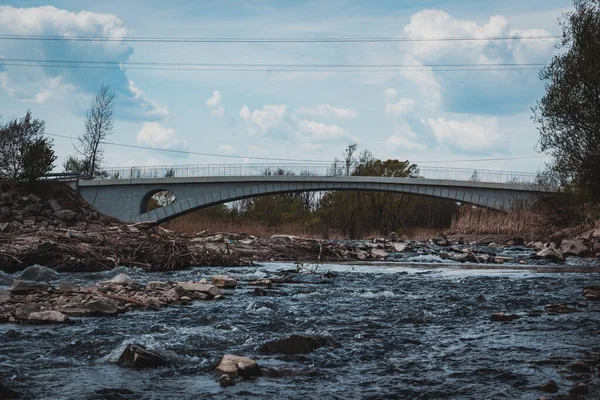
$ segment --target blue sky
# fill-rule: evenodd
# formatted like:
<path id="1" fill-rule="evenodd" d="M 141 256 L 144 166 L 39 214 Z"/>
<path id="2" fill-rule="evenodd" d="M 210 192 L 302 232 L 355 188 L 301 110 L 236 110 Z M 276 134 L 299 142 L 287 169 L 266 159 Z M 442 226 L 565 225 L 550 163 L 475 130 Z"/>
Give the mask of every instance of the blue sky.
<path id="1" fill-rule="evenodd" d="M 48 133 L 76 136 L 83 130 L 83 116 L 94 92 L 105 82 L 119 92 L 114 142 L 152 147 L 239 156 L 331 160 L 353 141 L 379 158 L 408 159 L 426 165 L 511 170 L 535 171 L 543 166 L 544 158 L 479 162 L 459 160 L 540 156 L 535 150 L 538 134 L 531 120 L 531 107 L 544 91 L 536 70 L 514 71 L 458 72 L 433 71 L 427 68 L 411 72 L 266 72 L 180 71 L 49 68 L 4 65 L 0 59 L 0 113 L 3 119 L 22 116 L 30 108 L 35 116 L 45 120 Z M 570 0 L 497 1 L 493 0 L 349 1 L 284 1 L 256 0 L 234 1 L 70 1 L 12 1 L 0 7 L 0 34 L 21 35 L 144 37 L 440 37 L 539 36 L 560 34 L 557 18 L 572 7 Z M 0 58 L 6 59 L 267 64 L 432 64 L 546 63 L 555 53 L 555 40 L 380 43 L 175 43 L 28 41 L 0 40 Z M 107 146 L 106 166 L 155 165 L 254 162 L 250 159 L 233 159 Z M 54 139 L 59 161 L 74 151 L 69 139 Z"/>

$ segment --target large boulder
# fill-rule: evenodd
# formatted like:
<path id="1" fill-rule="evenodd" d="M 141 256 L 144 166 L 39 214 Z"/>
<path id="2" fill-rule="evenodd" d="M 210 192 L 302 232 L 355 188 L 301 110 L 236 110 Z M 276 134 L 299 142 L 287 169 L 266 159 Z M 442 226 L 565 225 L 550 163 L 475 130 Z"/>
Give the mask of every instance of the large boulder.
<path id="1" fill-rule="evenodd" d="M 560 251 L 564 254 L 568 255 L 581 256 L 586 256 L 591 253 L 588 247 L 582 240 L 575 239 L 573 240 L 563 240 L 560 246 Z"/>
<path id="2" fill-rule="evenodd" d="M 233 377 L 240 377 L 246 379 L 261 376 L 262 372 L 257 362 L 250 358 L 227 354 L 222 357 L 222 358 L 216 369 L 221 372 Z"/>
<path id="3" fill-rule="evenodd" d="M 9 289 L 13 293 L 18 294 L 32 292 L 39 292 L 47 290 L 49 288 L 48 284 L 22 280 L 17 279 L 13 281 Z"/>
<path id="4" fill-rule="evenodd" d="M 262 345 L 258 350 L 265 353 L 302 354 L 307 354 L 318 348 L 327 346 L 332 347 L 340 347 L 339 343 L 336 342 L 329 338 L 315 335 L 300 335 L 296 334 L 284 338 L 267 342 Z"/>
<path id="5" fill-rule="evenodd" d="M 145 368 L 163 366 L 167 364 L 167 360 L 158 354 L 148 350 L 143 346 L 136 344 L 130 344 L 125 349 L 119 358 L 117 364 L 122 367 L 139 368 Z"/>
<path id="6" fill-rule="evenodd" d="M 36 281 L 41 282 L 49 281 L 57 279 L 59 275 L 57 271 L 44 266 L 41 266 L 36 264 L 36 265 L 31 266 L 22 271 L 21 275 L 21 279 L 32 281 Z"/>
<path id="7" fill-rule="evenodd" d="M 538 259 L 542 259 L 556 261 L 563 262 L 566 260 L 565 259 L 561 252 L 554 248 L 549 247 L 551 248 L 545 248 L 540 251 L 536 254 L 534 258 Z"/>
<path id="8" fill-rule="evenodd" d="M 69 318 L 64 314 L 58 311 L 54 310 L 48 310 L 44 311 L 33 312 L 28 315 L 27 322 L 37 324 L 43 324 L 64 323 L 69 322 Z"/>
<path id="9" fill-rule="evenodd" d="M 234 279 L 228 276 L 224 275 L 214 275 L 216 276 L 212 276 L 211 281 L 212 284 L 219 288 L 235 289 L 237 285 L 237 281 Z"/>
<path id="10" fill-rule="evenodd" d="M 210 284 L 193 282 L 179 282 L 178 286 L 189 292 L 198 292 L 213 296 L 220 294 L 220 290 L 214 285 Z"/>

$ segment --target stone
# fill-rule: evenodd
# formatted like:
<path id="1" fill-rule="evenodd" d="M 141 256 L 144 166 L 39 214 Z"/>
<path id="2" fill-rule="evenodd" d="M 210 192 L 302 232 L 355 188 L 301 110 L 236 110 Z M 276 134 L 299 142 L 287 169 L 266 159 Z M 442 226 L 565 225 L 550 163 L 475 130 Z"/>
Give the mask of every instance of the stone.
<path id="1" fill-rule="evenodd" d="M 10 231 L 10 224 L 6 222 L 2 223 L 0 223 L 0 233 L 6 233 Z"/>
<path id="2" fill-rule="evenodd" d="M 62 221 L 72 221 L 76 219 L 77 215 L 77 213 L 71 210 L 67 209 L 65 210 L 59 210 L 54 212 L 53 214 L 54 216 Z"/>
<path id="3" fill-rule="evenodd" d="M 391 244 L 395 252 L 403 252 L 409 249 L 410 249 L 410 244 L 400 243 L 393 243 Z"/>
<path id="4" fill-rule="evenodd" d="M 587 245 L 584 244 L 582 240 L 573 239 L 575 240 L 562 240 L 559 250 L 564 254 L 568 255 L 581 256 L 585 256 L 590 254 L 590 251 Z"/>
<path id="5" fill-rule="evenodd" d="M 535 254 L 535 258 L 540 259 L 544 259 L 548 260 L 564 262 L 565 260 L 564 256 L 557 250 L 553 248 L 545 248 Z"/>
<path id="6" fill-rule="evenodd" d="M 35 203 L 39 203 L 43 200 L 41 198 L 36 195 L 32 193 L 30 193 L 27 197 L 28 201 Z"/>
<path id="7" fill-rule="evenodd" d="M 372 249 L 371 251 L 371 255 L 377 257 L 379 257 L 385 259 L 390 254 L 386 251 L 381 249 Z"/>
<path id="8" fill-rule="evenodd" d="M 301 354 L 307 354 L 320 347 L 341 347 L 338 343 L 327 337 L 313 335 L 296 334 L 280 339 L 266 342 L 258 350 L 265 353 Z"/>
<path id="9" fill-rule="evenodd" d="M 261 376 L 262 372 L 259 365 L 253 359 L 229 354 L 225 354 L 222 358 L 216 369 L 221 372 L 228 375 L 233 378 L 238 377 L 248 379 Z"/>
<path id="10" fill-rule="evenodd" d="M 17 319 L 26 319 L 28 318 L 30 314 L 41 311 L 40 307 L 36 304 L 24 304 L 15 309 L 15 310 L 14 314 Z"/>
<path id="11" fill-rule="evenodd" d="M 549 314 L 565 314 L 580 311 L 575 308 L 568 307 L 562 304 L 547 304 L 545 307 L 545 311 Z"/>
<path id="12" fill-rule="evenodd" d="M 47 310 L 45 311 L 41 311 L 30 313 L 27 319 L 27 322 L 30 323 L 40 324 L 63 323 L 69 322 L 69 318 L 64 314 L 58 311 L 54 310 Z"/>
<path id="13" fill-rule="evenodd" d="M 211 283 L 217 287 L 220 288 L 234 289 L 237 285 L 237 281 L 234 279 L 228 276 L 224 275 L 216 275 L 211 277 Z"/>
<path id="14" fill-rule="evenodd" d="M 254 289 L 253 294 L 255 296 L 268 296 L 268 292 L 265 290 L 257 287 L 257 288 Z"/>
<path id="15" fill-rule="evenodd" d="M 9 207 L 4 206 L 0 208 L 0 214 L 4 215 L 2 216 L 7 216 L 7 217 L 11 215 L 11 211 Z"/>
<path id="16" fill-rule="evenodd" d="M 266 286 L 267 288 L 271 288 L 272 286 L 272 281 L 269 279 L 262 278 L 251 282 L 248 284 L 255 286 Z"/>
<path id="17" fill-rule="evenodd" d="M 12 297 L 12 293 L 10 290 L 6 290 L 2 289 L 4 290 L 0 290 L 0 304 L 10 301 Z"/>
<path id="18" fill-rule="evenodd" d="M 49 288 L 48 284 L 17 279 L 14 280 L 9 288 L 14 294 L 26 293 L 31 292 L 38 292 L 47 290 Z"/>
<path id="19" fill-rule="evenodd" d="M 50 199 L 49 201 L 48 199 L 48 203 L 54 212 L 60 211 L 62 209 L 59 203 L 54 199 Z"/>
<path id="20" fill-rule="evenodd" d="M 167 360 L 159 354 L 148 350 L 143 346 L 136 344 L 130 344 L 125 349 L 117 361 L 117 365 L 122 367 L 137 368 L 147 368 L 167 365 Z"/>
<path id="21" fill-rule="evenodd" d="M 148 282 L 146 286 L 146 289 L 151 290 L 169 290 L 171 287 L 170 283 L 157 281 L 151 281 L 153 282 Z"/>
<path id="22" fill-rule="evenodd" d="M 546 384 L 543 385 L 538 387 L 539 390 L 546 393 L 556 393 L 559 391 L 559 387 L 557 383 L 553 380 L 549 380 Z"/>
<path id="23" fill-rule="evenodd" d="M 84 317 L 92 315 L 94 313 L 88 308 L 70 308 L 72 307 L 67 308 L 65 307 L 60 310 L 62 313 L 70 317 Z"/>
<path id="24" fill-rule="evenodd" d="M 234 379 L 229 375 L 227 374 L 222 374 L 219 379 L 219 383 L 221 387 L 227 387 L 234 386 L 236 383 Z"/>
<path id="25" fill-rule="evenodd" d="M 572 371 L 576 373 L 589 373 L 592 371 L 591 370 L 590 366 L 582 362 L 577 362 L 573 364 L 572 364 L 570 368 L 571 370 Z"/>
<path id="26" fill-rule="evenodd" d="M 118 307 L 116 301 L 108 298 L 98 298 L 100 299 L 93 300 L 87 303 L 86 306 L 93 314 L 98 315 L 116 315 L 118 312 Z"/>
<path id="27" fill-rule="evenodd" d="M 271 238 L 271 242 L 275 244 L 282 244 L 280 245 L 292 244 L 294 240 L 296 237 L 295 236 L 287 235 L 272 235 Z"/>
<path id="28" fill-rule="evenodd" d="M 177 285 L 186 291 L 193 292 L 199 292 L 213 296 L 215 296 L 220 293 L 219 289 L 215 286 L 211 284 L 207 284 L 192 282 L 181 282 Z"/>
<path id="29" fill-rule="evenodd" d="M 21 272 L 21 279 L 31 281 L 45 282 L 57 279 L 59 276 L 58 272 L 50 268 L 36 264 L 27 268 Z"/>
<path id="30" fill-rule="evenodd" d="M 111 284 L 128 286 L 136 284 L 135 283 L 135 282 L 132 278 L 127 275 L 123 273 L 119 274 L 108 281 L 101 283 L 106 283 Z"/>
<path id="31" fill-rule="evenodd" d="M 362 251 L 357 251 L 357 255 L 356 253 L 357 259 L 361 260 L 365 260 L 368 256 L 368 254 L 366 252 Z"/>
<path id="32" fill-rule="evenodd" d="M 59 291 L 64 292 L 70 293 L 82 291 L 82 287 L 80 285 L 66 282 L 61 282 L 59 287 Z"/>
<path id="33" fill-rule="evenodd" d="M 16 399 L 21 398 L 20 394 L 17 392 L 9 388 L 0 382 L 0 399 Z"/>
<path id="34" fill-rule="evenodd" d="M 569 392 L 570 395 L 583 395 L 588 393 L 589 391 L 587 384 L 583 383 L 578 383 L 570 389 Z"/>
<path id="35" fill-rule="evenodd" d="M 27 215 L 34 215 L 39 214 L 42 210 L 43 206 L 42 205 L 38 203 L 33 203 L 35 204 L 30 204 L 24 207 L 23 210 Z"/>
<path id="36" fill-rule="evenodd" d="M 490 321 L 501 322 L 507 322 L 512 321 L 519 318 L 519 316 L 514 314 L 506 314 L 503 312 L 498 312 L 500 313 L 495 313 L 490 316 Z"/>

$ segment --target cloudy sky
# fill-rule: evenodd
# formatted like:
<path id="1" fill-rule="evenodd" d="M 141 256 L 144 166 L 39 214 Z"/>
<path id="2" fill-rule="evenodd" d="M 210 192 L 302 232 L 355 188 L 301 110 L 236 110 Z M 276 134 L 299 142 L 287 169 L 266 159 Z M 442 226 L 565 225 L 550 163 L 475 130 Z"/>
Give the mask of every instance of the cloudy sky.
<path id="1" fill-rule="evenodd" d="M 245 0 L 238 1 L 78 0 L 50 1 L 10 1 L 0 7 L 0 35 L 19 35 L 111 37 L 111 41 L 90 42 L 55 40 L 36 41 L 0 39 L 0 113 L 4 119 L 22 116 L 28 109 L 46 121 L 47 133 L 76 136 L 82 132 L 84 114 L 94 92 L 105 82 L 119 93 L 113 142 L 147 147 L 239 156 L 234 158 L 179 154 L 112 146 L 107 147 L 106 166 L 261 162 L 244 157 L 332 160 L 351 142 L 381 158 L 409 159 L 420 164 L 536 172 L 546 161 L 535 150 L 538 134 L 529 109 L 545 92 L 537 70 L 448 71 L 419 65 L 476 64 L 535 64 L 548 62 L 555 53 L 555 39 L 341 43 L 171 43 L 124 41 L 118 39 L 141 37 L 166 38 L 330 38 L 399 37 L 414 38 L 552 36 L 560 34 L 557 18 L 572 7 L 570 0 L 509 0 L 305 1 Z M 314 67 L 299 71 L 273 71 L 275 65 L 410 65 L 417 69 L 365 71 L 362 67 L 347 71 Z M 25 66 L 14 60 L 79 61 L 111 62 L 118 68 L 75 68 L 64 63 L 51 66 Z M 60 160 L 74 150 L 70 139 L 54 138 Z M 203 70 L 181 70 L 181 63 L 222 64 Z M 267 67 L 228 67 L 223 64 L 261 64 Z M 489 158 L 523 158 L 510 160 L 472 161 Z M 130 63 L 175 63 L 169 65 Z"/>

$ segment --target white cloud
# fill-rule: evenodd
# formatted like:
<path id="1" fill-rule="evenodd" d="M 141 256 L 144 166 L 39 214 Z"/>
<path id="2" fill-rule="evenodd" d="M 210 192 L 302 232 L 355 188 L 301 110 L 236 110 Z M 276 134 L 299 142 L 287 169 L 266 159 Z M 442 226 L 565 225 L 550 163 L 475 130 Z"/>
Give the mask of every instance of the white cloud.
<path id="1" fill-rule="evenodd" d="M 328 117 L 340 119 L 354 119 L 358 117 L 358 112 L 352 109 L 348 108 L 341 108 L 332 106 L 328 104 L 321 104 L 313 107 L 309 107 L 303 106 L 297 109 L 296 112 L 298 114 L 314 116 L 319 117 Z"/>
<path id="2" fill-rule="evenodd" d="M 485 118 L 473 116 L 467 121 L 447 120 L 443 118 L 429 118 L 425 122 L 431 129 L 435 138 L 439 144 L 444 145 L 453 150 L 461 152 L 473 153 L 494 151 L 499 152 L 505 151 L 506 145 L 506 140 L 500 132 L 497 117 Z"/>
<path id="3" fill-rule="evenodd" d="M 220 107 L 211 111 L 211 116 L 220 117 L 221 117 L 224 115 L 224 111 L 225 111 L 224 107 Z"/>
<path id="4" fill-rule="evenodd" d="M 247 130 L 250 135 L 257 134 L 265 135 L 268 131 L 278 127 L 283 123 L 287 108 L 285 105 L 264 105 L 261 110 L 256 109 L 252 111 L 246 106 L 242 107 L 239 114 L 247 123 Z"/>
<path id="5" fill-rule="evenodd" d="M 137 87 L 133 81 L 129 79 L 129 88 L 134 97 L 135 100 L 138 100 L 138 104 L 140 108 L 144 109 L 144 115 L 148 117 L 157 117 L 161 119 L 169 115 L 169 108 L 165 105 L 161 105 L 155 101 L 149 98 L 145 95 L 144 91 Z"/>
<path id="6" fill-rule="evenodd" d="M 341 127 L 336 125 L 329 125 L 319 122 L 302 120 L 298 122 L 297 127 L 302 140 L 325 141 L 336 141 L 348 139 L 351 140 L 357 140 L 356 138 L 352 137 L 348 131 Z"/>
<path id="7" fill-rule="evenodd" d="M 392 88 L 387 88 L 383 91 L 384 93 L 384 94 L 389 100 L 393 100 L 397 98 L 398 96 L 398 94 L 396 90 Z"/>
<path id="8" fill-rule="evenodd" d="M 397 102 L 393 103 L 387 103 L 385 109 L 386 113 L 395 116 L 397 116 L 408 113 L 414 106 L 415 102 L 413 99 L 407 98 L 400 98 Z"/>
<path id="9" fill-rule="evenodd" d="M 222 144 L 218 146 L 218 151 L 223 154 L 230 155 L 235 153 L 236 151 L 235 147 L 232 146 L 227 144 Z"/>
<path id="10" fill-rule="evenodd" d="M 183 148 L 187 147 L 187 142 L 179 140 L 176 136 L 175 129 L 167 128 L 156 122 L 151 122 L 149 123 L 144 123 L 137 135 L 137 139 L 138 143 L 156 148 L 170 149 L 175 148 Z"/>
<path id="11" fill-rule="evenodd" d="M 396 135 L 392 135 L 385 140 L 385 144 L 389 147 L 396 149 L 401 149 L 411 151 L 422 151 L 427 150 L 427 147 L 424 145 L 407 139 Z"/>
<path id="12" fill-rule="evenodd" d="M 399 72 L 418 89 L 422 96 L 431 106 L 435 107 L 439 106 L 442 98 L 441 87 L 440 83 L 437 80 L 434 73 L 431 68 L 421 67 L 419 71 L 414 71 L 406 70 Z M 423 63 L 414 58 L 412 55 L 408 54 L 404 56 L 404 64 L 423 66 Z"/>
<path id="13" fill-rule="evenodd" d="M 214 90 L 212 96 L 212 97 L 205 101 L 205 103 L 208 107 L 215 108 L 219 106 L 221 102 L 223 96 L 219 90 Z"/>

